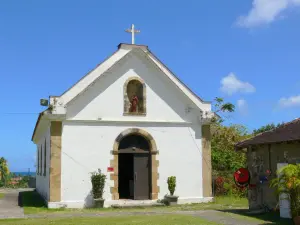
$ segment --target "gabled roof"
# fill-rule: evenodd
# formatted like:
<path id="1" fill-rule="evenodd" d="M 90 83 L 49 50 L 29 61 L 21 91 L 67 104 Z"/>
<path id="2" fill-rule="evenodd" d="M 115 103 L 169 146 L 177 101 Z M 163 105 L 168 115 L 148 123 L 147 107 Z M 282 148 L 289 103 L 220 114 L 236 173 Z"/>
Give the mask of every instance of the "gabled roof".
<path id="1" fill-rule="evenodd" d="M 199 108 L 204 105 L 209 105 L 209 108 L 211 102 L 205 101 L 199 97 L 190 89 L 165 65 L 147 48 L 149 47 L 144 45 L 140 45 L 124 44 L 122 43 L 118 45 L 118 50 L 115 52 L 113 54 L 91 71 L 74 85 L 60 96 L 59 96 L 62 100 L 65 106 L 66 105 L 82 93 L 91 85 L 104 74 L 109 71 L 117 64 L 132 52 L 138 52 L 141 54 L 143 54 L 159 69 L 182 91 L 186 94 L 188 98 L 192 100 Z"/>
<path id="2" fill-rule="evenodd" d="M 298 118 L 290 122 L 284 124 L 272 130 L 261 133 L 250 139 L 240 142 L 235 145 L 236 149 L 240 149 L 245 148 L 252 145 L 278 143 L 282 142 L 299 141 L 300 139 L 300 118 Z"/>
<path id="3" fill-rule="evenodd" d="M 164 64 L 151 52 L 146 45 L 135 45 L 122 43 L 118 45 L 118 49 L 112 55 L 107 58 L 101 63 L 97 65 L 94 69 L 89 72 L 76 83 L 61 95 L 59 96 L 50 96 L 50 101 L 54 99 L 58 100 L 59 106 L 64 107 L 68 105 L 72 101 L 87 90 L 94 83 L 103 76 L 109 73 L 111 69 L 127 58 L 131 54 L 139 54 L 145 56 L 146 59 L 166 75 L 173 84 L 181 91 L 198 107 L 201 112 L 207 112 L 211 111 L 211 102 L 203 100 L 198 96 L 181 81 L 168 67 Z M 33 141 L 37 132 L 39 124 L 42 118 L 44 118 L 45 114 L 43 111 L 39 116 L 32 137 Z"/>

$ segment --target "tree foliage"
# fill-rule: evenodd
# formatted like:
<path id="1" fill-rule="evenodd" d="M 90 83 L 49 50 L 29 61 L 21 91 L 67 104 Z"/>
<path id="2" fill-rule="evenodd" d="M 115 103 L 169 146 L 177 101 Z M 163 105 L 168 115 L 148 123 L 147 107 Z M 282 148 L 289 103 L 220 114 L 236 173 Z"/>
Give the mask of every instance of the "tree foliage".
<path id="1" fill-rule="evenodd" d="M 213 109 L 215 113 L 220 114 L 223 118 L 213 121 L 211 126 L 212 140 L 211 144 L 212 154 L 212 167 L 214 171 L 232 171 L 241 167 L 245 167 L 246 158 L 244 153 L 235 151 L 234 146 L 237 142 L 241 141 L 249 137 L 246 127 L 239 125 L 232 125 L 226 126 L 222 124 L 227 113 L 231 113 L 235 111 L 235 106 L 229 102 L 225 102 L 223 98 L 216 97 L 214 101 Z"/>
<path id="2" fill-rule="evenodd" d="M 10 173 L 9 170 L 8 164 L 6 159 L 3 157 L 0 158 L 0 187 L 2 183 L 2 185 L 5 185 L 5 182 Z"/>
<path id="3" fill-rule="evenodd" d="M 269 124 L 268 124 L 257 129 L 253 130 L 253 134 L 256 135 L 260 133 L 261 133 L 272 130 L 276 128 L 277 128 L 283 124 L 281 123 L 279 123 L 276 125 L 273 123 Z"/>
<path id="4" fill-rule="evenodd" d="M 223 98 L 217 97 L 214 100 L 213 105 L 213 109 L 214 113 L 220 116 L 220 118 L 218 118 L 214 117 L 212 122 L 215 123 L 220 123 L 224 122 L 224 118 L 227 117 L 226 113 L 231 113 L 235 111 L 235 107 L 232 103 L 228 102 L 225 102 Z"/>
<path id="5" fill-rule="evenodd" d="M 222 171 L 233 171 L 241 167 L 245 167 L 246 158 L 244 153 L 239 151 L 235 151 L 234 146 L 237 142 L 244 140 L 249 137 L 246 127 L 239 125 L 235 125 L 225 126 L 220 123 L 213 123 L 212 126 L 212 140 L 211 144 L 212 154 L 212 164 L 213 170 Z"/>

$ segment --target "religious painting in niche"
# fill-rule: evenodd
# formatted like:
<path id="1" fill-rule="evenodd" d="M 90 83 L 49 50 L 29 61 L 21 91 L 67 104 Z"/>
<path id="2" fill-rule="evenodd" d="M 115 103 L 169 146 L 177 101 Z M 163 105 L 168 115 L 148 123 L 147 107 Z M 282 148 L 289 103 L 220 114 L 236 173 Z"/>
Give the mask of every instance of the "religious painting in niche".
<path id="1" fill-rule="evenodd" d="M 124 112 L 131 114 L 143 114 L 145 113 L 144 98 L 144 87 L 142 83 L 138 80 L 132 80 L 128 82 L 126 89 L 126 96 L 123 96 L 128 99 L 125 99 L 125 104 L 127 101 L 127 106 L 125 110 L 127 110 Z"/>

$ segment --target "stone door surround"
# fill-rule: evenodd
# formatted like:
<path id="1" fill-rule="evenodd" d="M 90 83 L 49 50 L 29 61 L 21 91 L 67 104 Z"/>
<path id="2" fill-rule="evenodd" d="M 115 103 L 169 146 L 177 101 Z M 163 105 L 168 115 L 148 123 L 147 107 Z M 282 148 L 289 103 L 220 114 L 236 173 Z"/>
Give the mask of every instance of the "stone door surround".
<path id="1" fill-rule="evenodd" d="M 137 128 L 130 128 L 126 130 L 119 134 L 114 143 L 112 152 L 113 158 L 110 163 L 110 167 L 114 168 L 114 173 L 110 174 L 110 178 L 114 183 L 113 187 L 109 188 L 112 195 L 112 200 L 119 200 L 118 185 L 118 151 L 119 145 L 122 139 L 126 136 L 134 134 L 143 136 L 146 140 L 148 140 L 150 146 L 151 162 L 151 194 L 150 196 L 152 200 L 158 199 L 159 188 L 158 183 L 159 175 L 158 171 L 159 161 L 155 158 L 158 153 L 157 147 L 155 141 L 151 135 L 147 132 L 144 130 Z"/>

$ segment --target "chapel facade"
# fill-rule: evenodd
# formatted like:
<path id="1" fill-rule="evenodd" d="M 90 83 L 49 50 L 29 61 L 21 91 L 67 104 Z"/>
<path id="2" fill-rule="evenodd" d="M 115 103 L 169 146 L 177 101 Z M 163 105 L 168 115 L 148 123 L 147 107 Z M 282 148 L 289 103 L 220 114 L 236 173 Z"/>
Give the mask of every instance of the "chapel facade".
<path id="1" fill-rule="evenodd" d="M 133 201 L 154 202 L 168 194 L 167 177 L 176 175 L 177 183 L 175 194 L 179 196 L 179 203 L 190 203 L 207 202 L 212 200 L 211 175 L 210 122 L 214 115 L 211 111 L 211 103 L 201 99 L 185 85 L 144 45 L 120 44 L 116 52 L 90 72 L 60 96 L 50 96 L 48 108 L 39 115 L 32 138 L 37 147 L 37 167 L 36 186 L 37 190 L 44 198 L 50 208 L 66 207 L 73 208 L 90 207 L 93 203 L 90 178 L 92 172 L 100 170 L 107 175 L 104 196 L 106 207 L 116 204 L 126 204 Z"/>

